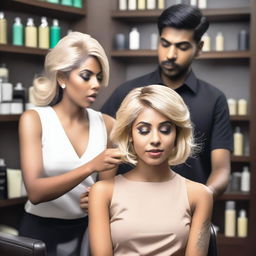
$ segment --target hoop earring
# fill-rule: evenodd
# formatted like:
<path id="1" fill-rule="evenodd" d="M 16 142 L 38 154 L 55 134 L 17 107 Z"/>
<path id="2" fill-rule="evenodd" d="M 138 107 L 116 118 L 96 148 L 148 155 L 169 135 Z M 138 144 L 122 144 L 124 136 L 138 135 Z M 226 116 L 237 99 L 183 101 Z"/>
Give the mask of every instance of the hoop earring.
<path id="1" fill-rule="evenodd" d="M 66 85 L 64 83 L 59 86 L 63 89 L 67 88 L 66 87 Z"/>

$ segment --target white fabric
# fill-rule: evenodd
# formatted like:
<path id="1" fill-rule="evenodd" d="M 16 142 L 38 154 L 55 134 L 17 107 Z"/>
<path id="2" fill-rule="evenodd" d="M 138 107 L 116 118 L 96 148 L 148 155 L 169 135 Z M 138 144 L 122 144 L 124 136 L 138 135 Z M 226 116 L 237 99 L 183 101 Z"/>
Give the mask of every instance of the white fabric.
<path id="1" fill-rule="evenodd" d="M 38 107 L 33 109 L 39 114 L 42 127 L 42 146 L 44 171 L 43 173 L 46 177 L 60 175 L 78 167 L 91 160 L 105 149 L 107 145 L 107 134 L 104 121 L 100 112 L 95 111 L 91 109 L 86 109 L 89 117 L 89 138 L 87 148 L 81 157 L 78 156 L 66 134 L 56 113 L 52 107 Z M 44 217 L 67 219 L 81 218 L 87 215 L 80 207 L 79 202 L 81 194 L 87 191 L 86 188 L 91 186 L 95 183 L 96 177 L 96 173 L 92 173 L 94 174 L 86 178 L 83 182 L 64 195 L 54 200 L 34 205 L 29 200 L 25 206 L 25 210 L 29 213 L 39 216 Z"/>

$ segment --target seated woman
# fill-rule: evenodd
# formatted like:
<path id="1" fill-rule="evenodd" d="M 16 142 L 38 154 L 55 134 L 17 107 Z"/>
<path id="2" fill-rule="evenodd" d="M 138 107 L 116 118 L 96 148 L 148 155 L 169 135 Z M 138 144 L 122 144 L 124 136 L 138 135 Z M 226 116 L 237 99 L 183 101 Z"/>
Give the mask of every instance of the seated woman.
<path id="1" fill-rule="evenodd" d="M 173 171 L 170 166 L 184 163 L 196 147 L 193 142 L 192 126 L 188 109 L 181 97 L 170 88 L 158 85 L 152 85 L 135 89 L 128 94 L 117 112 L 117 119 L 112 132 L 112 139 L 120 150 L 125 156 L 124 160 L 134 165 L 134 169 L 123 175 L 119 175 L 114 178 L 98 182 L 91 188 L 89 200 L 89 233 L 92 256 L 128 255 L 167 256 L 173 255 L 200 256 L 207 255 L 210 233 L 210 225 L 213 199 L 211 193 L 205 185 L 188 180 Z"/>

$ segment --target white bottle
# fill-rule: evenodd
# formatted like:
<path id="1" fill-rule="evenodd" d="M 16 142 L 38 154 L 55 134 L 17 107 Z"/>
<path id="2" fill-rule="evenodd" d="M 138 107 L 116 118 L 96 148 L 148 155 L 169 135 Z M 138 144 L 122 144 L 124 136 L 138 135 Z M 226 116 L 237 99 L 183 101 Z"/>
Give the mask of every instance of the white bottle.
<path id="1" fill-rule="evenodd" d="M 134 27 L 129 34 L 129 49 L 132 50 L 137 50 L 139 49 L 140 39 L 140 35 L 136 27 Z"/>
<path id="2" fill-rule="evenodd" d="M 203 9 L 207 8 L 207 0 L 198 0 L 198 8 Z"/>
<path id="3" fill-rule="evenodd" d="M 136 10 L 136 0 L 128 0 L 128 10 Z"/>
<path id="4" fill-rule="evenodd" d="M 197 6 L 197 0 L 190 0 L 190 5 L 193 6 Z"/>
<path id="5" fill-rule="evenodd" d="M 238 115 L 246 115 L 247 113 L 247 101 L 244 99 L 239 99 L 238 102 Z"/>
<path id="6" fill-rule="evenodd" d="M 247 237 L 248 229 L 248 219 L 246 215 L 246 211 L 243 209 L 241 209 L 239 213 L 239 217 L 237 219 L 237 233 L 238 237 Z"/>
<path id="7" fill-rule="evenodd" d="M 244 166 L 243 169 L 241 177 L 241 191 L 245 192 L 249 192 L 250 190 L 250 174 L 248 166 Z"/>
<path id="8" fill-rule="evenodd" d="M 127 1 L 125 0 L 119 0 L 119 5 L 118 6 L 119 10 L 127 10 Z"/>
<path id="9" fill-rule="evenodd" d="M 237 101 L 235 99 L 231 98 L 230 98 L 226 101 L 228 102 L 229 114 L 232 115 L 236 115 L 237 113 Z"/>
<path id="10" fill-rule="evenodd" d="M 203 46 L 202 51 L 207 52 L 205 51 L 210 51 L 211 49 L 211 43 L 209 35 L 206 33 L 205 33 L 202 38 L 203 43 L 204 42 Z"/>
<path id="11" fill-rule="evenodd" d="M 0 78 L 2 82 L 3 83 L 8 82 L 9 78 L 9 70 L 7 68 L 5 63 L 2 63 L 0 67 Z"/>
<path id="12" fill-rule="evenodd" d="M 224 49 L 224 38 L 222 33 L 220 32 L 218 32 L 216 38 L 215 43 L 216 51 L 223 51 Z"/>
<path id="13" fill-rule="evenodd" d="M 236 127 L 235 130 L 233 137 L 234 135 L 234 150 L 233 154 L 236 156 L 241 156 L 243 155 L 244 141 L 244 137 L 242 133 L 241 132 L 240 127 Z"/>
<path id="14" fill-rule="evenodd" d="M 228 201 L 226 202 L 225 213 L 225 219 L 224 232 L 225 236 L 230 237 L 234 237 L 236 232 L 236 219 L 235 202 L 233 201 Z"/>
<path id="15" fill-rule="evenodd" d="M 146 8 L 146 0 L 138 0 L 138 10 L 145 10 Z"/>
<path id="16" fill-rule="evenodd" d="M 37 47 L 37 29 L 34 24 L 33 18 L 28 18 L 27 23 L 25 29 L 25 46 L 30 47 Z"/>
<path id="17" fill-rule="evenodd" d="M 156 0 L 147 0 L 147 9 L 152 10 L 152 9 L 156 9 Z"/>

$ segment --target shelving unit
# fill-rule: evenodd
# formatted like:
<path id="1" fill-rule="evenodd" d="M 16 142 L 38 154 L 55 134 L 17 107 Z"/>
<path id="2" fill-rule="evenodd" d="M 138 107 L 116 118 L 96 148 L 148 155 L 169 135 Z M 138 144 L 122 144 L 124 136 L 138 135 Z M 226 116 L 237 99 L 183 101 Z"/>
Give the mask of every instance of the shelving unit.
<path id="1" fill-rule="evenodd" d="M 256 110 L 252 106 L 249 111 L 250 115 L 242 116 L 230 116 L 231 125 L 240 125 L 249 131 L 250 151 L 250 156 L 231 156 L 231 165 L 234 170 L 239 169 L 244 165 L 249 165 L 251 173 L 251 193 L 233 192 L 228 192 L 222 195 L 215 203 L 213 216 L 214 224 L 220 226 L 220 232 L 217 239 L 219 250 L 219 256 L 224 256 L 228 255 L 237 256 L 242 252 L 244 256 L 252 256 L 256 250 L 256 244 L 254 240 L 256 236 L 256 232 L 254 226 L 256 226 L 256 156 L 256 139 L 252 131 L 256 130 Z M 206 9 L 202 10 L 203 14 L 207 16 L 210 21 L 220 23 L 222 22 L 233 23 L 235 27 L 238 22 L 250 23 L 250 46 L 252 50 L 244 51 L 228 51 L 218 52 L 214 51 L 204 52 L 197 58 L 203 63 L 206 61 L 216 61 L 230 65 L 238 61 L 247 67 L 250 71 L 251 76 L 250 87 L 250 93 L 249 91 L 251 106 L 256 99 L 256 53 L 254 50 L 256 46 L 256 0 L 251 0 L 251 6 L 247 7 L 238 8 Z M 222 234 L 224 230 L 224 208 L 226 200 L 236 200 L 238 209 L 245 208 L 249 216 L 249 232 L 247 238 L 230 238 L 226 237 Z M 127 30 L 133 26 L 142 26 L 151 23 L 156 24 L 157 19 L 163 10 L 124 11 L 114 10 L 111 13 L 114 30 L 117 34 L 124 30 L 127 34 Z M 125 71 L 130 64 L 157 63 L 157 51 L 144 49 L 138 50 L 111 50 L 111 56 L 113 61 L 122 65 L 118 72 Z M 146 73 L 144 70 L 141 75 Z M 125 81 L 121 80 L 119 84 Z"/>
<path id="2" fill-rule="evenodd" d="M 78 31 L 85 32 L 85 28 L 86 8 L 78 8 L 65 6 L 58 4 L 54 4 L 43 1 L 19 0 L 5 0 L 0 2 L 0 10 L 9 13 L 7 14 L 18 13 L 29 16 L 30 15 L 44 16 L 61 20 L 66 26 Z M 32 81 L 34 76 L 34 72 L 30 70 L 29 65 L 36 65 L 38 74 L 43 67 L 43 57 L 47 54 L 48 50 L 33 48 L 22 46 L 12 46 L 9 41 L 7 45 L 0 44 L 1 62 L 7 61 L 11 59 L 15 59 L 8 68 L 10 73 L 15 75 L 15 79 L 20 79 L 24 82 L 22 79 L 26 79 L 24 85 L 28 87 Z M 19 168 L 18 136 L 17 132 L 20 115 L 0 115 L 0 158 L 5 158 L 8 168 Z M 24 205 L 27 199 L 25 196 L 21 198 L 17 198 L 4 200 L 0 200 L 0 224 L 5 224 L 17 228 L 23 211 Z M 24 66 L 25 70 L 24 72 L 20 71 L 21 66 Z M 7 18 L 7 22 L 10 24 L 12 21 Z M 11 33 L 9 25 L 7 33 Z M 84 1 L 84 6 L 86 6 L 87 1 Z"/>

